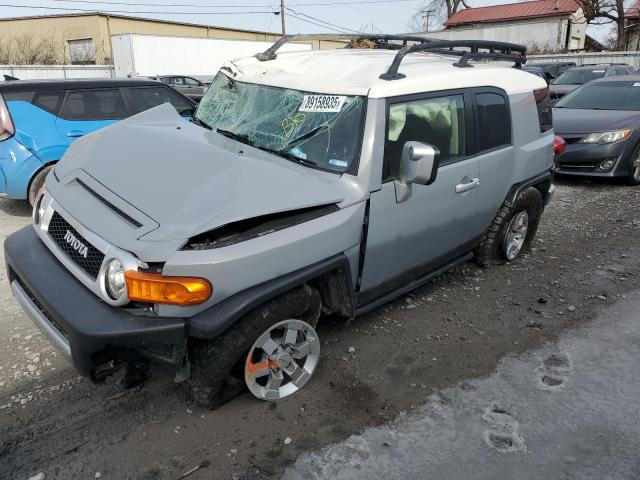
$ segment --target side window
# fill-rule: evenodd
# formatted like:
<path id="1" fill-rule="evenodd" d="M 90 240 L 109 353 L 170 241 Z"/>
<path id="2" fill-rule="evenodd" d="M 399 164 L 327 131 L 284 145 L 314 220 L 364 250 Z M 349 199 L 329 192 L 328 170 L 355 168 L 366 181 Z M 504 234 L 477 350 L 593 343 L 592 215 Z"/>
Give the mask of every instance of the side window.
<path id="1" fill-rule="evenodd" d="M 134 113 L 138 113 L 168 102 L 172 104 L 179 113 L 187 111 L 193 112 L 194 107 L 189 102 L 177 94 L 170 87 L 157 86 L 159 87 L 131 87 L 127 89 L 128 94 L 130 98 Z"/>
<path id="2" fill-rule="evenodd" d="M 533 92 L 536 103 L 539 118 L 540 132 L 543 133 L 552 129 L 552 111 L 549 96 L 549 88 L 544 88 L 542 89 L 534 90 Z"/>
<path id="3" fill-rule="evenodd" d="M 105 89 L 103 90 L 94 90 L 70 91 L 64 104 L 60 116 L 66 119 L 75 120 L 96 120 L 121 119 L 128 116 L 127 110 L 123 99 L 119 89 Z"/>
<path id="4" fill-rule="evenodd" d="M 60 104 L 64 98 L 65 92 L 47 92 L 45 93 L 36 93 L 32 102 L 35 105 L 52 114 L 57 115 Z"/>
<path id="5" fill-rule="evenodd" d="M 477 121 L 476 129 L 477 147 L 478 151 L 490 150 L 511 144 L 511 120 L 505 97 L 497 93 L 488 92 L 475 94 Z"/>
<path id="6" fill-rule="evenodd" d="M 181 86 L 185 84 L 183 77 L 172 77 L 171 85 L 172 84 Z"/>
<path id="7" fill-rule="evenodd" d="M 185 84 L 189 86 L 199 86 L 200 84 L 198 81 L 192 78 L 188 77 L 184 77 Z"/>
<path id="8" fill-rule="evenodd" d="M 383 181 L 394 179 L 398 177 L 402 152 L 404 144 L 409 141 L 418 141 L 438 148 L 439 154 L 436 158 L 439 163 L 465 156 L 466 146 L 466 136 L 465 111 L 463 95 L 455 95 L 391 104 L 389 110 L 383 174 Z"/>
<path id="9" fill-rule="evenodd" d="M 616 71 L 617 75 L 621 76 L 625 76 L 630 75 L 629 71 L 625 68 L 617 68 Z"/>

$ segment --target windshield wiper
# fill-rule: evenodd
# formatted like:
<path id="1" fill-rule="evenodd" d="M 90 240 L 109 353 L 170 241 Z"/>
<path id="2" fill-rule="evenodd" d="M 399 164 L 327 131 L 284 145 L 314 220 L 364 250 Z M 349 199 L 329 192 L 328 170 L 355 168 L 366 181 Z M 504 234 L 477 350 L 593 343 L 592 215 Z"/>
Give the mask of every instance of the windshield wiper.
<path id="1" fill-rule="evenodd" d="M 328 128 L 326 124 L 317 127 L 287 143 L 283 149 L 285 151 L 295 146 L 299 143 L 313 137 L 322 131 Z"/>
<path id="2" fill-rule="evenodd" d="M 191 116 L 191 121 L 196 124 L 200 126 L 209 130 L 213 130 L 213 128 L 205 122 L 196 116 L 194 115 Z"/>
<path id="3" fill-rule="evenodd" d="M 240 134 L 227 130 L 219 128 L 216 128 L 216 132 L 217 132 L 227 137 L 245 144 L 252 146 L 254 146 L 250 140 L 249 139 L 248 135 L 244 135 Z"/>

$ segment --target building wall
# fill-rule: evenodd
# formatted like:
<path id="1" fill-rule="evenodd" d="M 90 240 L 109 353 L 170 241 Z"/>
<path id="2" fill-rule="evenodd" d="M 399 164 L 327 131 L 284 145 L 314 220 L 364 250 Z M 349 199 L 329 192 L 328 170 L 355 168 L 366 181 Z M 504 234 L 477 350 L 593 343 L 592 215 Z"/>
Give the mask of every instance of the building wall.
<path id="1" fill-rule="evenodd" d="M 30 35 L 37 39 L 46 38 L 58 46 L 59 56 L 58 64 L 71 63 L 68 40 L 92 39 L 95 50 L 95 64 L 112 64 L 110 36 L 129 33 L 175 36 L 245 40 L 276 41 L 280 36 L 272 33 L 235 30 L 193 25 L 185 25 L 149 20 L 101 15 L 72 15 L 67 16 L 9 19 L 0 20 L 0 43 L 12 38 Z M 344 43 L 327 41 L 313 41 L 313 49 L 335 48 L 344 46 Z"/>
<path id="2" fill-rule="evenodd" d="M 435 32 L 429 32 L 422 34 L 432 38 L 451 40 L 457 39 L 472 40 L 493 40 L 526 45 L 529 49 L 548 50 L 558 50 L 564 48 L 567 37 L 567 29 L 570 24 L 570 17 L 556 17 L 544 19 L 510 22 L 503 22 L 492 24 L 479 24 L 468 27 L 457 27 Z M 572 45 L 574 49 L 583 49 L 586 29 L 586 24 L 571 25 L 570 36 L 575 38 Z"/>

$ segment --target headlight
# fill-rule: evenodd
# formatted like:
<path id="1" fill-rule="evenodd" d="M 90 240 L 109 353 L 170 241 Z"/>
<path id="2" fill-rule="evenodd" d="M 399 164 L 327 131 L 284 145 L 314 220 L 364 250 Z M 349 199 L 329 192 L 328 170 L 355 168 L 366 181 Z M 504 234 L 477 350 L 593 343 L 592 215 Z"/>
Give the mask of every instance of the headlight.
<path id="1" fill-rule="evenodd" d="M 612 143 L 626 138 L 631 134 L 631 130 L 627 129 L 625 130 L 619 130 L 606 132 L 594 133 L 588 135 L 580 140 L 580 143 L 594 143 L 603 144 Z"/>
<path id="2" fill-rule="evenodd" d="M 112 259 L 108 265 L 105 275 L 105 282 L 107 291 L 113 300 L 119 300 L 125 292 L 125 281 L 124 268 L 121 262 L 116 259 Z"/>

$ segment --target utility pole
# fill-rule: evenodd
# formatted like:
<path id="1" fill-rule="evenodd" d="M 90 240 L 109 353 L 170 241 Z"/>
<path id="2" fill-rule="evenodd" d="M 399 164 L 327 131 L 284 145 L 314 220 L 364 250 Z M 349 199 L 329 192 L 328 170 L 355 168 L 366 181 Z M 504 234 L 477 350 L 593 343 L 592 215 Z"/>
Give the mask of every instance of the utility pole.
<path id="1" fill-rule="evenodd" d="M 424 9 L 426 10 L 422 10 L 422 19 L 425 31 L 426 32 L 430 31 L 429 30 L 429 20 L 431 16 L 434 12 L 434 10 L 428 10 Z M 426 17 L 426 21 L 425 23 L 425 19 Z"/>
<path id="2" fill-rule="evenodd" d="M 283 37 L 286 33 L 285 24 L 285 7 L 284 0 L 280 1 L 281 10 L 280 8 L 281 24 L 281 29 L 282 35 Z"/>

